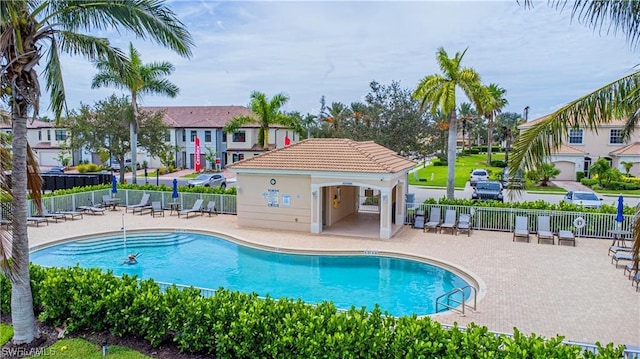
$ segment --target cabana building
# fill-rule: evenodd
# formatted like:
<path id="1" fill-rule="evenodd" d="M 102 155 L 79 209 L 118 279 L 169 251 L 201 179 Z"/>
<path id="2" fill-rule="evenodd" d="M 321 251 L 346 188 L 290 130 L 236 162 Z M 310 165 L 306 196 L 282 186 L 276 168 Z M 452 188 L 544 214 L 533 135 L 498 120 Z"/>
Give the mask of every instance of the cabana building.
<path id="1" fill-rule="evenodd" d="M 330 138 L 312 138 L 231 164 L 227 168 L 237 174 L 237 222 L 239 226 L 299 231 L 303 232 L 360 235 L 388 240 L 403 226 L 405 215 L 405 199 L 408 188 L 407 174 L 415 163 L 372 141 L 359 142 L 348 139 Z"/>

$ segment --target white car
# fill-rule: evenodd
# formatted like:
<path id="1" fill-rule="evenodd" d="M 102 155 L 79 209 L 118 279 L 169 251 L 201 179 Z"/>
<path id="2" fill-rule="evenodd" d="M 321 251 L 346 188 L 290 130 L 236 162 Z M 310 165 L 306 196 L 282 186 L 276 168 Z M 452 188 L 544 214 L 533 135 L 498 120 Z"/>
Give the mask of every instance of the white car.
<path id="1" fill-rule="evenodd" d="M 478 181 L 485 181 L 489 180 L 489 173 L 484 169 L 475 169 L 471 172 L 470 179 L 470 183 L 471 187 L 476 185 Z"/>
<path id="2" fill-rule="evenodd" d="M 597 197 L 597 196 L 594 192 L 586 191 L 570 191 L 564 196 L 563 201 L 588 208 L 600 209 L 602 205 L 602 198 Z"/>

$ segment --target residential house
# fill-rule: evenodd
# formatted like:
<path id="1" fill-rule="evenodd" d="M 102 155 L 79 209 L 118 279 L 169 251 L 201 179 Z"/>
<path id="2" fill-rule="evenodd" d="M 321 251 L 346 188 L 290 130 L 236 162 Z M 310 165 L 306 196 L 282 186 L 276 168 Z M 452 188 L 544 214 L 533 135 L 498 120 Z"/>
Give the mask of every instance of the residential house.
<path id="1" fill-rule="evenodd" d="M 556 180 L 576 180 L 576 172 L 582 172 L 589 178 L 589 166 L 600 158 L 606 159 L 612 167 L 618 168 L 621 172 L 625 172 L 623 162 L 630 162 L 634 163 L 630 173 L 635 176 L 640 176 L 640 135 L 639 126 L 631 135 L 629 140 L 623 141 L 622 134 L 625 120 L 615 120 L 610 123 L 599 125 L 596 131 L 587 130 L 582 128 L 570 129 L 567 137 L 560 148 L 551 155 L 550 159 L 561 172 Z M 546 118 L 546 116 L 518 126 L 521 131 L 525 131 Z"/>
<path id="2" fill-rule="evenodd" d="M 35 154 L 39 164 L 45 166 L 57 166 L 61 165 L 60 158 L 60 154 L 63 150 L 63 146 L 67 141 L 68 133 L 67 129 L 56 127 L 55 122 L 48 122 L 37 120 L 28 120 L 27 125 L 27 136 L 28 142 L 31 146 Z M 10 123 L 0 123 L 0 131 L 8 134 L 12 134 L 12 128 Z M 62 155 L 70 158 L 70 162 L 78 161 L 80 155 L 79 151 L 74 153 L 69 152 Z"/>

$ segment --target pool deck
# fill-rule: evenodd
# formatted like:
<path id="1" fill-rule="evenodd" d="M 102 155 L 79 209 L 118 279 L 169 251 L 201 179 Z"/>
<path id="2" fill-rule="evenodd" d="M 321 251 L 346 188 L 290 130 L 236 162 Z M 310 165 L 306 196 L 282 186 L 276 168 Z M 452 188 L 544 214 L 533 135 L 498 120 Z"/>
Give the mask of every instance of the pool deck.
<path id="1" fill-rule="evenodd" d="M 564 245 L 537 244 L 536 235 L 531 235 L 531 243 L 512 241 L 511 233 L 475 231 L 468 238 L 466 234 L 459 235 L 427 233 L 406 226 L 390 240 L 373 239 L 332 235 L 316 235 L 294 232 L 285 232 L 246 228 L 238 228 L 234 215 L 176 217 L 165 211 L 165 217 L 152 217 L 148 215 L 134 215 L 120 211 L 105 211 L 105 215 L 85 215 L 83 219 L 79 219 L 37 227 L 29 226 L 29 237 L 31 247 L 79 236 L 121 231 L 123 220 L 127 231 L 143 229 L 179 229 L 215 232 L 257 244 L 278 248 L 295 250 L 344 251 L 369 251 L 392 252 L 435 259 L 458 267 L 480 279 L 484 289 L 475 312 L 467 311 L 466 316 L 456 313 L 433 316 L 435 320 L 445 324 L 458 323 L 461 327 L 473 322 L 497 332 L 512 333 L 514 326 L 526 334 L 533 333 L 547 337 L 562 335 L 567 340 L 589 343 L 597 342 L 640 346 L 640 294 L 623 273 L 623 265 L 616 268 L 607 255 L 610 240 L 578 238 L 575 247 Z"/>

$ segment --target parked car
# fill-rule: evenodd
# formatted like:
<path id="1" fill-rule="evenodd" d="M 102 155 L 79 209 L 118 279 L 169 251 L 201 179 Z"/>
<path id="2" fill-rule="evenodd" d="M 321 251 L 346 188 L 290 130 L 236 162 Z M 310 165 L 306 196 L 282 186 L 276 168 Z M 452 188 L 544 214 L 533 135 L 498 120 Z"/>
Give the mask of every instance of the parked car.
<path id="1" fill-rule="evenodd" d="M 226 178 L 222 174 L 218 173 L 204 173 L 199 175 L 195 178 L 188 181 L 188 187 L 200 186 L 211 187 L 215 187 L 226 188 Z"/>
<path id="2" fill-rule="evenodd" d="M 472 200 L 480 201 L 493 200 L 503 202 L 504 198 L 502 192 L 502 184 L 498 181 L 478 181 L 474 189 L 472 196 Z"/>
<path id="3" fill-rule="evenodd" d="M 565 202 L 574 204 L 588 208 L 593 208 L 600 209 L 602 205 L 602 198 L 597 197 L 596 193 L 589 191 L 570 191 L 564 196 L 563 201 Z"/>
<path id="4" fill-rule="evenodd" d="M 503 188 L 520 188 L 518 189 L 524 188 L 525 182 L 522 170 L 518 170 L 511 178 L 507 167 L 505 167 L 502 172 L 502 181 Z"/>
<path id="5" fill-rule="evenodd" d="M 471 172 L 470 179 L 470 184 L 471 186 L 475 186 L 478 181 L 485 181 L 489 179 L 489 173 L 484 169 L 475 169 Z"/>
<path id="6" fill-rule="evenodd" d="M 116 171 L 120 171 L 120 163 L 116 160 L 114 161 L 112 161 L 111 170 Z M 131 169 L 132 167 L 132 162 L 130 159 L 126 159 L 125 162 L 125 168 Z M 138 163 L 136 167 L 138 169 L 140 169 L 140 164 Z"/>
<path id="7" fill-rule="evenodd" d="M 47 174 L 64 174 L 64 167 L 60 166 L 56 166 L 49 169 L 42 171 L 42 173 Z"/>

